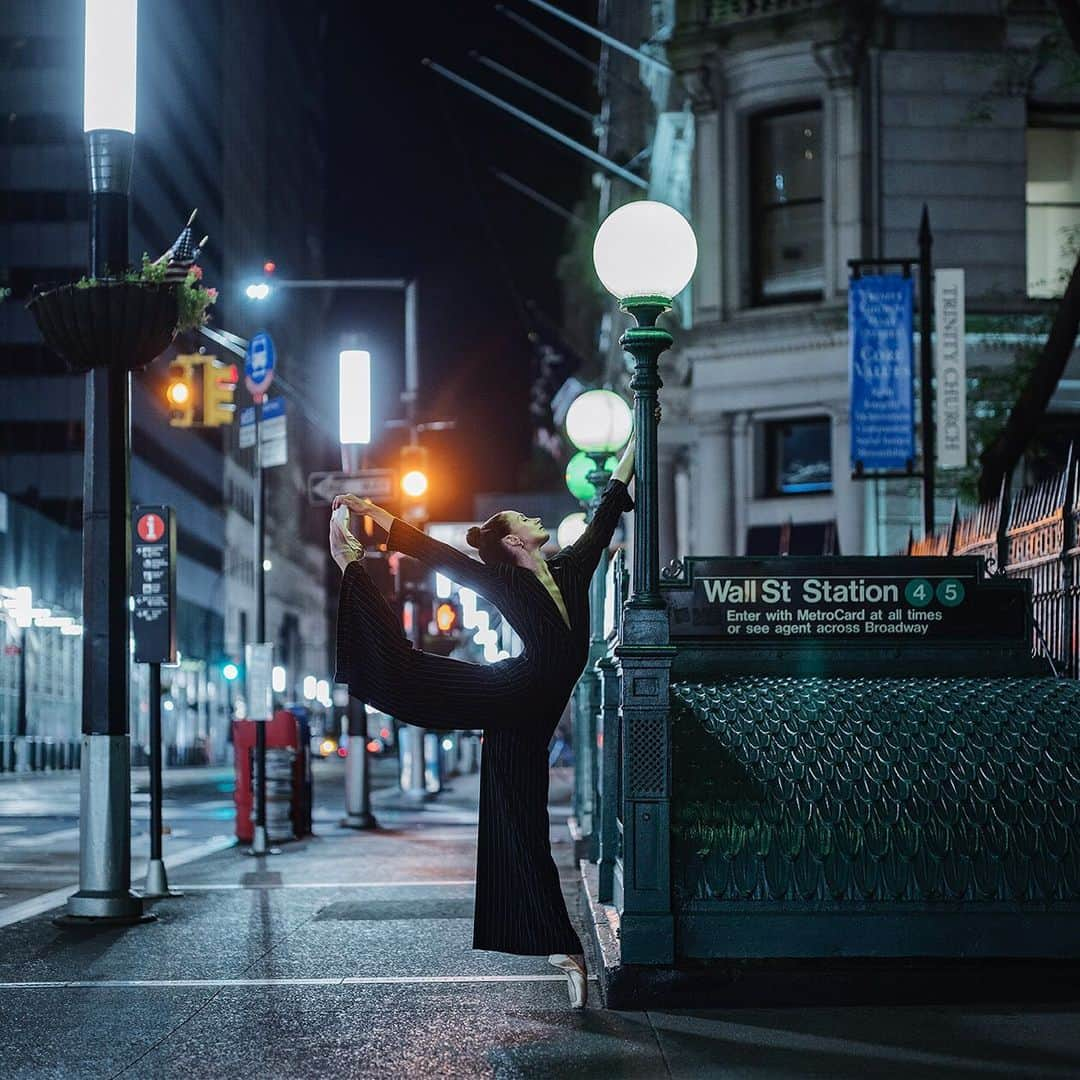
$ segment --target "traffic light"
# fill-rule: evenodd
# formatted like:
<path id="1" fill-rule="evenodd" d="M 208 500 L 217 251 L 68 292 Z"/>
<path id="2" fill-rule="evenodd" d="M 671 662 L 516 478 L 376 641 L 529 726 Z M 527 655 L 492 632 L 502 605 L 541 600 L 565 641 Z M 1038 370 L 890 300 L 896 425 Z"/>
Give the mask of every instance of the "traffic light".
<path id="1" fill-rule="evenodd" d="M 233 399 L 238 380 L 237 365 L 224 363 L 211 356 L 206 356 L 203 368 L 203 426 L 214 427 L 233 423 L 236 409 Z"/>
<path id="2" fill-rule="evenodd" d="M 435 613 L 435 623 L 439 634 L 452 634 L 456 628 L 458 623 L 458 613 L 454 604 L 445 600 L 437 606 Z"/>
<path id="3" fill-rule="evenodd" d="M 201 388 L 197 384 L 195 368 L 203 363 L 204 357 L 200 355 L 178 355 L 169 368 L 169 379 L 165 394 L 170 411 L 170 425 L 177 427 L 192 427 L 195 423 Z"/>
<path id="4" fill-rule="evenodd" d="M 428 519 L 426 496 L 429 486 L 428 457 L 426 448 L 418 445 L 408 445 L 401 447 L 399 465 L 400 483 L 402 494 L 402 518 L 415 526 L 422 526 Z"/>

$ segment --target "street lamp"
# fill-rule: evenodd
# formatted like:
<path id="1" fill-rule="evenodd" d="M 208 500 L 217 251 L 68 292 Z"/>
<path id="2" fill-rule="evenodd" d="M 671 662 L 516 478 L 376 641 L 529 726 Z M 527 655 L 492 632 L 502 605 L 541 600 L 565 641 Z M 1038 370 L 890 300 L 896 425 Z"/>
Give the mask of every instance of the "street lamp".
<path id="1" fill-rule="evenodd" d="M 620 343 L 633 363 L 636 495 L 632 589 L 620 616 L 619 643 L 633 643 L 629 650 L 617 649 L 611 664 L 619 687 L 619 738 L 603 730 L 603 761 L 597 776 L 605 778 L 600 828 L 593 831 L 600 863 L 599 878 L 605 891 L 612 890 L 620 859 L 625 866 L 653 866 L 656 871 L 646 883 L 638 882 L 634 873 L 623 878 L 619 909 L 622 941 L 647 941 L 651 962 L 672 963 L 674 955 L 674 923 L 668 906 L 657 898 L 670 897 L 671 881 L 667 860 L 656 855 L 668 852 L 671 804 L 669 687 L 675 650 L 671 645 L 669 616 L 659 589 L 657 442 L 656 411 L 659 388 L 658 358 L 673 342 L 672 335 L 655 323 L 689 281 L 696 265 L 697 247 L 691 227 L 677 211 L 662 204 L 644 200 L 623 205 L 604 220 L 594 240 L 593 262 L 602 283 L 637 324 L 624 331 Z M 633 778 L 632 762 L 659 762 L 658 772 L 642 785 L 632 779 L 620 790 L 617 803 L 606 794 L 619 769 Z M 613 811 L 622 821 L 635 823 L 617 843 L 610 821 Z M 590 780 L 590 793 L 598 787 Z"/>
<path id="2" fill-rule="evenodd" d="M 579 539 L 586 529 L 586 520 L 584 512 L 578 511 L 565 516 L 557 527 L 556 539 L 560 548 L 568 547 Z"/>
<path id="3" fill-rule="evenodd" d="M 584 451 L 578 451 L 568 462 L 565 473 L 565 478 L 568 490 L 580 503 L 589 504 L 596 494 L 596 490 L 588 478 L 596 470 L 596 463 L 591 455 Z M 605 458 L 601 457 L 604 470 L 609 474 L 614 471 L 618 461 L 613 454 Z"/>
<path id="4" fill-rule="evenodd" d="M 631 411 L 623 398 L 613 391 L 604 389 L 586 390 L 571 403 L 566 416 L 566 429 L 571 442 L 580 450 L 590 453 L 609 454 L 621 448 L 629 439 L 632 426 Z"/>
<path id="5" fill-rule="evenodd" d="M 594 665 L 604 653 L 602 627 L 604 582 L 606 571 L 605 555 L 594 572 L 589 589 L 590 631 L 589 661 L 575 691 L 572 733 L 575 765 L 574 810 L 581 841 L 574 854 L 592 859 L 596 856 L 595 808 L 596 772 L 596 717 L 599 706 L 599 682 Z M 571 403 L 566 416 L 566 434 L 585 460 L 583 505 L 595 512 L 615 466 L 612 454 L 628 441 L 633 426 L 630 409 L 622 397 L 607 388 L 584 391 Z M 562 546 L 573 542 L 585 527 L 585 514 L 568 516 L 560 526 L 557 535 Z M 568 468 L 568 487 L 572 475 Z"/>
<path id="6" fill-rule="evenodd" d="M 621 448 L 629 439 L 632 428 L 632 417 L 629 407 L 621 396 L 610 390 L 595 389 L 584 392 L 571 403 L 566 416 L 566 429 L 571 442 L 591 459 L 593 466 L 585 478 L 592 487 L 592 495 L 587 501 L 595 508 L 613 470 L 607 468 L 607 461 L 612 452 Z"/>
<path id="7" fill-rule="evenodd" d="M 676 209 L 661 203 L 646 200 L 628 203 L 611 213 L 600 226 L 594 242 L 593 261 L 601 284 L 619 300 L 620 308 L 634 318 L 637 325 L 626 330 L 619 342 L 635 362 L 630 386 L 634 393 L 634 427 L 637 433 L 636 460 L 637 490 L 631 608 L 660 608 L 664 605 L 659 594 L 657 439 L 655 412 L 661 381 L 658 371 L 658 356 L 674 342 L 669 332 L 656 325 L 657 318 L 671 307 L 672 300 L 689 283 L 697 262 L 697 246 L 692 227 Z"/>
<path id="8" fill-rule="evenodd" d="M 64 920 L 129 923 L 144 919 L 142 900 L 130 889 L 130 743 L 128 726 L 130 545 L 129 531 L 129 373 L 125 356 L 92 368 L 87 379 L 85 418 L 86 460 L 83 515 L 84 617 L 79 889 L 67 901 Z M 128 263 L 128 200 L 134 148 L 136 76 L 137 0 L 85 0 L 84 126 L 89 180 L 89 272 L 95 279 L 122 278 Z"/>

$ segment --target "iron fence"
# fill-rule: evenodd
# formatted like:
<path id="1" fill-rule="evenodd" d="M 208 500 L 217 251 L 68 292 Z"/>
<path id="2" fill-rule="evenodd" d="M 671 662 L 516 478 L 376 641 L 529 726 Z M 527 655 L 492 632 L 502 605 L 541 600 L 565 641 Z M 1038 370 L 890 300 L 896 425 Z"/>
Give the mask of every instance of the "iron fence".
<path id="1" fill-rule="evenodd" d="M 1035 651 L 1048 657 L 1059 674 L 1080 678 L 1080 592 L 1077 569 L 1080 558 L 1077 523 L 1080 518 L 1080 470 L 1071 448 L 1064 470 L 1042 482 L 1011 495 L 1005 484 L 997 498 L 962 516 L 955 506 L 949 527 L 917 541 L 911 536 L 905 553 L 914 556 L 971 555 L 984 557 L 989 572 L 1032 581 Z"/>

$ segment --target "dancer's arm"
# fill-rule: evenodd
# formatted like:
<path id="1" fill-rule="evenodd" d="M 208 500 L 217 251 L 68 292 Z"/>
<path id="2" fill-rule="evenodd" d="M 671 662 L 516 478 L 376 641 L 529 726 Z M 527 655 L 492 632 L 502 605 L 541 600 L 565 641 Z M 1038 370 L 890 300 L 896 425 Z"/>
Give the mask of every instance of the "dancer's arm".
<path id="1" fill-rule="evenodd" d="M 388 533 L 387 548 L 417 559 L 444 573 L 458 584 L 471 588 L 497 605 L 506 587 L 506 575 L 501 568 L 488 566 L 451 546 L 436 540 L 368 500 L 352 495 L 342 495 L 335 498 L 334 505 L 344 504 L 352 511 L 368 517 Z"/>
<path id="2" fill-rule="evenodd" d="M 635 508 L 627 490 L 627 485 L 633 476 L 636 438 L 632 436 L 621 457 L 602 496 L 600 503 L 582 536 L 571 545 L 561 551 L 556 557 L 575 564 L 586 577 L 590 577 L 598 564 L 602 553 L 610 544 L 613 533 L 623 512 Z"/>

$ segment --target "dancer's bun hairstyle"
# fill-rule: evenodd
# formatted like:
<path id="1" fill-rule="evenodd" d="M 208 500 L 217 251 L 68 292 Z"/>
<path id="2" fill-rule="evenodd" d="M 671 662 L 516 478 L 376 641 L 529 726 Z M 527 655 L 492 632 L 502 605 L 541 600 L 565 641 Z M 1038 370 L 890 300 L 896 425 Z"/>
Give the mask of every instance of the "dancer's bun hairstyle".
<path id="1" fill-rule="evenodd" d="M 489 566 L 513 562 L 512 557 L 501 541 L 510 531 L 510 525 L 504 514 L 500 511 L 481 526 L 470 527 L 466 534 L 466 542 L 471 546 L 478 549 L 482 561 Z"/>

